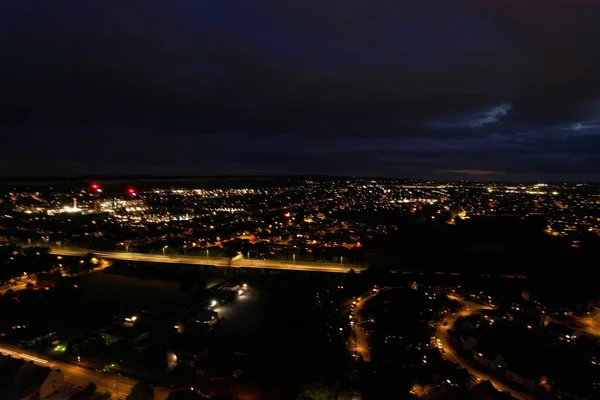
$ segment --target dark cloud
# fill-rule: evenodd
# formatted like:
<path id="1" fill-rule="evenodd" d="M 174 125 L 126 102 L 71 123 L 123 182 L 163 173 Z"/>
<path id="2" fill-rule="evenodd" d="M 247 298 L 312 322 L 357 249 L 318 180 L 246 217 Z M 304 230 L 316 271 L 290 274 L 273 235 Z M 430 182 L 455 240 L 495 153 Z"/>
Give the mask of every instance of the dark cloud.
<path id="1" fill-rule="evenodd" d="M 0 16 L 0 55 L 4 59 L 0 90 L 0 128 L 4 141 L 0 154 L 3 174 L 144 173 L 323 173 L 398 176 L 439 176 L 438 170 L 473 176 L 474 171 L 497 171 L 510 177 L 567 176 L 586 178 L 600 172 L 600 141 L 600 45 L 600 3 L 581 0 L 560 1 L 499 2 L 424 0 L 419 2 L 348 0 L 341 2 L 221 1 L 92 1 L 28 2 L 9 0 Z"/>
<path id="2" fill-rule="evenodd" d="M 477 176 L 494 175 L 495 175 L 499 173 L 498 171 L 488 170 L 447 170 L 443 171 L 437 171 L 441 173 L 462 174 Z"/>

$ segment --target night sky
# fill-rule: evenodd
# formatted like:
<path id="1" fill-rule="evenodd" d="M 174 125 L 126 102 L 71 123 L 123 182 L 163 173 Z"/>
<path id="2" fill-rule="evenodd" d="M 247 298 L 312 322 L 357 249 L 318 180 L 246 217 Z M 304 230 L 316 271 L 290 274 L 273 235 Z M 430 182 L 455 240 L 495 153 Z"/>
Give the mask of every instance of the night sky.
<path id="1" fill-rule="evenodd" d="M 171 175 L 252 174 L 322 174 L 450 179 L 459 178 L 487 179 L 600 180 L 600 2 L 596 0 L 351 0 L 329 1 L 270 0 L 66 1 L 3 0 L 0 13 L 0 176 L 47 176 L 152 174 Z"/>

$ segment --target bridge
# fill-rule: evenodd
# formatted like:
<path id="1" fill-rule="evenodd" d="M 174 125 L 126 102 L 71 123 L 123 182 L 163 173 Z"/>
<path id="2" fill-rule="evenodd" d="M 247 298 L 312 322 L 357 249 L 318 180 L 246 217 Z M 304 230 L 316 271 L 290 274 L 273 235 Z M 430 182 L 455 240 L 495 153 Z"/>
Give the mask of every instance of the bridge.
<path id="1" fill-rule="evenodd" d="M 365 265 L 360 265 L 336 263 L 304 262 L 287 262 L 272 260 L 263 260 L 243 259 L 233 261 L 227 258 L 215 258 L 194 256 L 172 255 L 162 255 L 146 254 L 131 252 L 116 252 L 97 251 L 89 249 L 69 248 L 51 248 L 51 254 L 63 256 L 83 256 L 89 253 L 92 253 L 100 258 L 115 260 L 133 261 L 208 266 L 235 268 L 265 269 L 295 271 L 338 273 L 347 273 L 351 270 L 358 272 L 368 269 Z"/>

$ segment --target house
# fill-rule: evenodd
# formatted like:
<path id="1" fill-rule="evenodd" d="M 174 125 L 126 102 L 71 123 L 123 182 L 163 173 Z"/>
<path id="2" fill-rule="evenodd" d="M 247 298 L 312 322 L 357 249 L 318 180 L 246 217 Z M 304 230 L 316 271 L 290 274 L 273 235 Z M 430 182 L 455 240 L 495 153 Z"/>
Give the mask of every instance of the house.
<path id="1" fill-rule="evenodd" d="M 59 273 L 45 273 L 43 274 L 38 274 L 37 279 L 37 285 L 40 287 L 44 288 L 49 287 L 51 288 L 56 287 L 59 282 L 62 278 L 61 274 Z"/>
<path id="2" fill-rule="evenodd" d="M 190 320 L 195 322 L 197 323 L 201 323 L 205 324 L 212 325 L 216 324 L 218 321 L 218 313 L 214 311 L 210 310 L 201 310 L 190 318 Z"/>
<path id="3" fill-rule="evenodd" d="M 519 360 L 519 362 L 509 363 L 506 369 L 505 374 L 506 378 L 510 381 L 518 384 L 533 392 L 539 387 L 538 383 L 542 373 L 537 372 L 535 366 L 523 360 Z"/>
<path id="4" fill-rule="evenodd" d="M 24 360 L 5 357 L 1 357 L 0 362 L 0 398 L 5 399 L 34 399 L 45 398 L 51 395 L 61 387 L 64 381 L 62 373 L 58 370 L 54 370 L 48 367 L 37 366 L 32 362 L 28 362 Z"/>
<path id="5" fill-rule="evenodd" d="M 477 326 L 479 320 L 479 316 L 468 316 L 470 317 L 463 318 L 457 321 L 458 326 L 461 331 L 471 332 L 475 330 Z"/>
<path id="6" fill-rule="evenodd" d="M 578 334 L 576 330 L 557 323 L 550 321 L 546 327 L 546 331 L 552 336 L 556 337 L 560 340 L 569 341 L 567 342 L 573 341 L 577 338 Z"/>
<path id="7" fill-rule="evenodd" d="M 542 318 L 538 315 L 533 314 L 524 312 L 512 311 L 510 313 L 510 318 L 513 323 L 527 328 L 529 329 L 533 329 L 542 327 L 543 323 Z"/>
<path id="8" fill-rule="evenodd" d="M 485 309 L 481 311 L 481 314 L 485 320 L 487 320 L 493 323 L 496 322 L 501 319 L 505 318 L 506 314 L 505 312 L 497 309 Z"/>
<path id="9" fill-rule="evenodd" d="M 463 349 L 468 350 L 473 350 L 473 349 L 478 343 L 477 339 L 476 339 L 472 336 L 467 337 L 466 339 L 462 336 L 461 335 L 461 340 Z"/>
<path id="10" fill-rule="evenodd" d="M 58 370 L 52 369 L 48 367 L 41 367 L 37 366 L 35 370 L 28 376 L 24 386 L 29 388 L 40 396 L 41 399 L 48 397 L 57 391 L 64 383 L 64 378 L 62 373 Z"/>
<path id="11" fill-rule="evenodd" d="M 34 364 L 30 362 L 26 362 L 25 360 L 8 357 L 0 357 L 0 386 L 17 386 L 23 380 L 25 376 L 32 372 L 35 368 Z"/>
<path id="12" fill-rule="evenodd" d="M 473 400 L 509 400 L 514 398 L 507 393 L 501 392 L 496 389 L 488 379 L 472 387 L 471 392 Z"/>
<path id="13" fill-rule="evenodd" d="M 490 345 L 481 344 L 481 343 L 476 345 L 473 349 L 473 358 L 480 363 L 488 368 L 493 370 L 497 370 L 505 367 L 506 363 L 504 359 L 494 347 Z"/>

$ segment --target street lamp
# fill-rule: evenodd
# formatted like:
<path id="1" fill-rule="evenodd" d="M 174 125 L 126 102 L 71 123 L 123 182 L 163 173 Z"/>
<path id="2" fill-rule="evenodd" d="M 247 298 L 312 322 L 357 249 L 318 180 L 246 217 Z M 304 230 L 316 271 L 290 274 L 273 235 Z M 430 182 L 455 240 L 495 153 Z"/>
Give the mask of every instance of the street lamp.
<path id="1" fill-rule="evenodd" d="M 163 257 L 165 255 L 165 251 L 168 247 L 168 245 L 165 245 L 162 249 Z"/>

